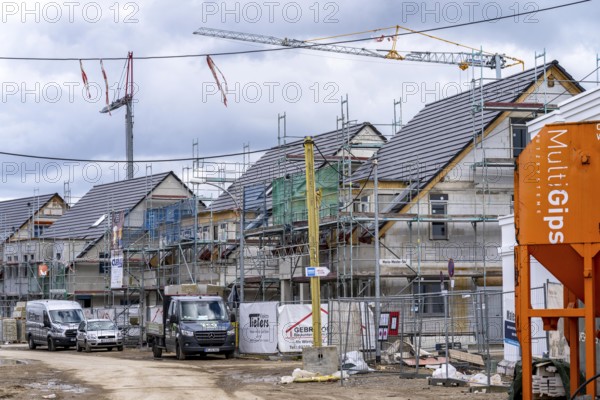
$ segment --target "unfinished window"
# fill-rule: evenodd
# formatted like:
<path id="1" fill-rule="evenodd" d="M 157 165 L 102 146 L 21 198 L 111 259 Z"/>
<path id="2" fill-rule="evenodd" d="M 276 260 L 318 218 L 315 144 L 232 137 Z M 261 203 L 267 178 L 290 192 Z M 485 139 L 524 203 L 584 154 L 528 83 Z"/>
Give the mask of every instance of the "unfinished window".
<path id="1" fill-rule="evenodd" d="M 412 287 L 414 301 L 413 310 L 415 312 L 421 313 L 425 315 L 444 315 L 444 300 L 441 291 L 441 286 L 440 282 L 426 281 L 421 281 L 419 282 L 413 282 Z"/>
<path id="2" fill-rule="evenodd" d="M 357 212 L 369 212 L 369 196 L 363 196 L 356 200 L 355 199 L 355 204 L 354 211 Z M 343 207 L 343 206 L 344 205 L 340 206 Z"/>
<path id="3" fill-rule="evenodd" d="M 443 219 L 447 214 L 447 210 L 448 194 L 430 194 L 431 212 L 432 216 L 438 216 Z M 430 240 L 443 240 L 448 239 L 448 235 L 447 222 L 443 220 L 431 222 L 430 233 Z"/>
<path id="4" fill-rule="evenodd" d="M 532 118 L 511 118 L 510 121 L 512 134 L 513 152 L 513 157 L 518 157 L 519 155 L 530 141 L 528 132 L 526 124 Z"/>
<path id="5" fill-rule="evenodd" d="M 36 224 L 35 226 L 34 224 L 34 237 L 40 237 L 43 233 L 45 229 L 45 225 Z"/>
<path id="6" fill-rule="evenodd" d="M 220 226 L 220 240 L 222 241 L 226 241 L 228 238 L 227 227 L 227 223 L 222 223 Z"/>
<path id="7" fill-rule="evenodd" d="M 111 272 L 110 271 L 110 259 L 109 254 L 104 252 L 100 252 L 98 255 L 99 261 L 99 274 L 103 274 Z"/>

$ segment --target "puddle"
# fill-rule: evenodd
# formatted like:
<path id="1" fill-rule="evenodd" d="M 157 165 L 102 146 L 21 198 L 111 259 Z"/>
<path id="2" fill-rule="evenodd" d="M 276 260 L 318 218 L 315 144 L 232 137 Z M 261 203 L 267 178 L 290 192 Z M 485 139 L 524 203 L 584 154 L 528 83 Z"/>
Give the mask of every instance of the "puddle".
<path id="1" fill-rule="evenodd" d="M 33 389 L 36 389 L 44 391 L 59 391 L 79 394 L 84 393 L 88 390 L 83 387 L 76 385 L 63 384 L 55 381 L 49 381 L 46 383 L 37 383 L 27 384 L 23 386 Z"/>
<path id="2" fill-rule="evenodd" d="M 29 362 L 25 360 L 6 359 L 0 358 L 0 368 L 1 366 L 10 365 L 22 365 L 29 364 Z"/>

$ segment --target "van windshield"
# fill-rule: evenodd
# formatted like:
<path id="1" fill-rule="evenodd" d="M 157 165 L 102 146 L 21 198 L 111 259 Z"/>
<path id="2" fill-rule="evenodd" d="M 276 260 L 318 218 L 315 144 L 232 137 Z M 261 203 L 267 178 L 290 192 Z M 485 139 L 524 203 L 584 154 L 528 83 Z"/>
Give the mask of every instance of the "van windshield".
<path id="1" fill-rule="evenodd" d="M 182 316 L 182 320 L 195 321 L 204 321 L 211 320 L 226 321 L 229 319 L 223 302 L 219 301 L 201 301 L 197 302 L 182 302 L 181 306 Z"/>
<path id="2" fill-rule="evenodd" d="M 88 331 L 107 330 L 116 330 L 117 326 L 111 321 L 92 321 L 88 323 Z"/>
<path id="3" fill-rule="evenodd" d="M 84 316 L 82 310 L 72 309 L 70 310 L 51 310 L 49 313 L 52 321 L 56 323 L 79 323 L 84 320 Z"/>

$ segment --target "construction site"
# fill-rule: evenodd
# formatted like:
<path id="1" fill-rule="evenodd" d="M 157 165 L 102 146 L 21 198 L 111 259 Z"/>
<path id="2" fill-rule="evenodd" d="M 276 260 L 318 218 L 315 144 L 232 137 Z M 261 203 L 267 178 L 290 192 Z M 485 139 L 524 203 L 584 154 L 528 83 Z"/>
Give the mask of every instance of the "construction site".
<path id="1" fill-rule="evenodd" d="M 148 341 L 149 324 L 162 320 L 168 286 L 178 293 L 222 296 L 236 324 L 236 356 L 241 357 L 306 357 L 311 346 L 320 351 L 318 365 L 334 364 L 342 388 L 354 381 L 344 371 L 427 379 L 430 386 L 510 393 L 510 398 L 555 398 L 596 393 L 597 349 L 593 341 L 580 341 L 581 334 L 596 337 L 595 280 L 597 233 L 584 215 L 596 222 L 591 200 L 579 200 L 596 175 L 594 141 L 569 127 L 576 124 L 590 138 L 596 136 L 600 90 L 587 90 L 558 62 L 546 58 L 546 51 L 534 54 L 534 66 L 528 68 L 517 58 L 470 48 L 470 52 L 399 52 L 395 41 L 403 27 L 396 26 L 391 49 L 384 52 L 202 27 L 193 33 L 198 36 L 418 63 L 442 64 L 470 72 L 469 89 L 425 104 L 411 119 L 403 120 L 403 101 L 394 98 L 392 125 L 352 119 L 361 102 L 349 95 L 341 96 L 335 126 L 324 126 L 325 132 L 304 132 L 296 137 L 285 113 L 277 115 L 277 143 L 257 154 L 244 142 L 241 152 L 214 159 L 203 154 L 202 137 L 190 142 L 191 154 L 179 171 L 162 171 L 149 162 L 142 167 L 133 160 L 133 53 L 127 54 L 124 97 L 106 105 L 103 114 L 126 107 L 127 179 L 95 185 L 77 201 L 72 201 L 70 182 L 65 182 L 62 192 L 0 202 L 1 263 L 0 268 L 0 343 L 27 343 L 25 303 L 37 299 L 78 301 L 87 319 L 109 319 L 117 323 L 130 350 L 155 350 Z M 561 129 L 568 133 L 578 165 L 567 156 Z M 562 185 L 567 169 L 573 171 L 571 190 Z M 302 376 L 283 383 L 317 381 L 318 376 Z M 582 235 L 561 229 L 585 223 Z M 561 267 L 563 258 L 573 265 L 576 277 Z"/>

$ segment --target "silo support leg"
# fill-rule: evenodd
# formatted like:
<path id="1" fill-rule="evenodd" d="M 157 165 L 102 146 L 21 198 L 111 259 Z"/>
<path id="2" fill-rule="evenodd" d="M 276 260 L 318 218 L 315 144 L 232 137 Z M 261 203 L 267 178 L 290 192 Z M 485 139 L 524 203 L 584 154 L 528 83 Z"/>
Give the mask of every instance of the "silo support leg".
<path id="1" fill-rule="evenodd" d="M 517 326 L 517 333 L 521 347 L 522 373 L 522 395 L 524 400 L 531 400 L 532 396 L 532 360 L 531 337 L 531 324 L 529 312 L 531 305 L 530 278 L 530 265 L 529 248 L 525 245 L 520 245 L 515 247 L 517 267 L 517 276 L 515 292 L 516 297 L 515 299 Z"/>
<path id="2" fill-rule="evenodd" d="M 574 317 L 566 317 L 564 320 L 564 333 L 569 346 L 570 356 L 570 394 L 573 395 L 575 391 L 581 383 L 579 380 L 580 376 L 579 359 L 579 337 L 578 318 Z M 565 287 L 564 290 L 564 304 L 567 309 L 577 308 L 577 297 Z"/>
<path id="3" fill-rule="evenodd" d="M 585 337 L 585 359 L 586 379 L 591 379 L 596 373 L 596 328 L 595 319 L 597 314 L 596 299 L 596 287 L 595 283 L 596 275 L 593 259 L 600 249 L 600 244 L 585 243 L 583 244 L 573 244 L 572 246 L 583 258 L 584 303 Z M 591 395 L 593 399 L 596 394 L 596 380 L 592 380 L 586 387 L 586 394 Z"/>

